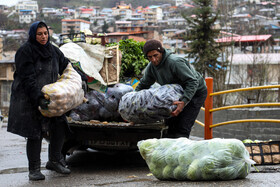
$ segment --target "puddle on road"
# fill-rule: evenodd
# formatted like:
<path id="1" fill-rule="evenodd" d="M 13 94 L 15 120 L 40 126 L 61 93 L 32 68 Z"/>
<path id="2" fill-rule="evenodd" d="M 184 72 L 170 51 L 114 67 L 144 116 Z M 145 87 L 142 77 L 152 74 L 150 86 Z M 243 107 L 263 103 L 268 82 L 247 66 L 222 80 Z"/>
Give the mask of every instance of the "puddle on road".
<path id="1" fill-rule="evenodd" d="M 29 171 L 28 170 L 28 168 L 26 167 L 22 167 L 24 168 L 12 168 L 8 169 L 0 170 L 0 174 L 6 174 L 21 173 Z"/>
<path id="2" fill-rule="evenodd" d="M 143 179 L 140 178 L 138 179 L 129 180 L 125 181 L 113 182 L 104 183 L 100 184 L 94 184 L 94 186 L 104 186 L 116 184 L 122 184 L 134 182 L 153 181 L 153 179 L 147 179 L 141 178 Z"/>
<path id="3" fill-rule="evenodd" d="M 21 168 L 12 168 L 0 170 L 0 174 L 8 174 L 19 173 L 28 172 L 29 171 L 27 167 L 23 167 Z M 45 168 L 45 167 L 41 167 L 41 171 L 46 169 Z"/>

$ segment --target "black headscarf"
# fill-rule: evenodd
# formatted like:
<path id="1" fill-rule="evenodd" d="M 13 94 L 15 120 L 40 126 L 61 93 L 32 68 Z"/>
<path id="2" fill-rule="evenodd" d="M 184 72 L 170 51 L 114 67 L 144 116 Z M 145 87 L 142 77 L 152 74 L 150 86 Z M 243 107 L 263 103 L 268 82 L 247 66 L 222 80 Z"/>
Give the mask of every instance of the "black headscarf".
<path id="1" fill-rule="evenodd" d="M 47 26 L 44 22 L 40 21 L 36 21 L 30 26 L 29 33 L 29 37 L 28 41 L 33 44 L 33 48 L 41 57 L 46 58 L 52 57 L 52 52 L 51 54 L 52 46 L 50 43 L 50 39 L 49 30 Z M 48 32 L 48 40 L 46 44 L 44 45 L 40 44 L 36 39 L 36 34 L 38 27 L 38 26 L 41 22 L 46 28 Z"/>

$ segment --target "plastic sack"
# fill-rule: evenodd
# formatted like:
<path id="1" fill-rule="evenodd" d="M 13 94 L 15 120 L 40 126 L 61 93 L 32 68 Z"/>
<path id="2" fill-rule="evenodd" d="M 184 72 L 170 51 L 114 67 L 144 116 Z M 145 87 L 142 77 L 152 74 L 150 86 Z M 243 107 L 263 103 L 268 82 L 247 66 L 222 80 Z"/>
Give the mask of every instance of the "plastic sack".
<path id="1" fill-rule="evenodd" d="M 130 122 L 139 123 L 150 123 L 165 119 L 171 117 L 171 112 L 175 110 L 177 106 L 172 104 L 174 101 L 178 101 L 183 94 L 183 90 L 181 86 L 177 84 L 169 84 L 157 87 L 154 87 L 136 92 L 131 92 L 124 95 L 121 99 L 119 105 L 119 112 L 122 118 Z"/>
<path id="2" fill-rule="evenodd" d="M 118 108 L 119 102 L 122 96 L 127 93 L 133 91 L 133 87 L 132 86 L 120 83 L 116 83 L 113 87 L 109 87 L 106 93 L 101 93 L 95 90 L 90 90 L 92 91 L 87 92 L 85 96 L 88 101 L 87 102 L 82 104 L 75 108 L 71 111 L 69 117 L 76 121 L 88 121 L 92 120 L 109 121 L 123 121 L 119 113 L 118 112 Z"/>
<path id="3" fill-rule="evenodd" d="M 250 172 L 251 164 L 256 163 L 250 159 L 249 154 L 244 145 L 240 140 L 234 139 L 224 139 L 216 138 L 209 140 L 195 141 L 184 138 L 172 139 L 164 138 L 162 139 L 151 139 L 139 141 L 137 145 L 140 151 L 141 156 L 146 162 L 150 170 L 155 177 L 160 180 L 230 180 L 240 178 L 245 178 Z"/>
<path id="4" fill-rule="evenodd" d="M 63 53 L 71 62 L 75 62 L 74 66 L 76 66 L 84 73 L 88 76 L 88 87 L 92 89 L 104 91 L 105 93 L 106 89 L 103 88 L 106 87 L 106 84 L 101 76 L 99 72 L 102 69 L 105 56 L 105 47 L 100 45 L 93 45 L 85 43 L 68 43 L 61 46 L 60 49 Z"/>
<path id="5" fill-rule="evenodd" d="M 43 116 L 48 117 L 60 116 L 64 114 L 70 110 L 76 107 L 82 103 L 84 98 L 84 92 L 82 88 L 82 82 L 81 77 L 74 69 L 70 63 L 68 65 L 61 76 L 55 83 L 49 84 L 44 86 L 41 91 L 45 94 L 45 98 L 50 100 L 50 104 L 48 106 L 48 110 L 44 110 L 39 107 L 40 112 Z"/>

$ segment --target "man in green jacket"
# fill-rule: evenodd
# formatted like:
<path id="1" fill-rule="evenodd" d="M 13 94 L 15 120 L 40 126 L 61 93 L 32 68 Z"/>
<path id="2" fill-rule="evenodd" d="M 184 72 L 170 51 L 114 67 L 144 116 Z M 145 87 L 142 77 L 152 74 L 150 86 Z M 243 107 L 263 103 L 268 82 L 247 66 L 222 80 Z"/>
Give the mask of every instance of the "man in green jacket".
<path id="1" fill-rule="evenodd" d="M 165 122 L 168 127 L 168 133 L 164 137 L 170 138 L 174 138 L 185 137 L 189 138 L 190 133 L 201 107 L 202 107 L 207 96 L 207 88 L 205 82 L 203 78 L 193 67 L 187 60 L 174 54 L 163 48 L 160 42 L 156 40 L 149 40 L 144 44 L 143 52 L 150 62 L 147 66 L 144 74 L 135 90 L 139 91 L 143 89 L 148 89 L 156 82 L 161 85 L 170 84 L 177 84 L 181 85 L 184 90 L 184 94 L 179 101 L 175 101 L 173 104 L 178 106 L 171 114 L 172 117 L 165 120 Z"/>

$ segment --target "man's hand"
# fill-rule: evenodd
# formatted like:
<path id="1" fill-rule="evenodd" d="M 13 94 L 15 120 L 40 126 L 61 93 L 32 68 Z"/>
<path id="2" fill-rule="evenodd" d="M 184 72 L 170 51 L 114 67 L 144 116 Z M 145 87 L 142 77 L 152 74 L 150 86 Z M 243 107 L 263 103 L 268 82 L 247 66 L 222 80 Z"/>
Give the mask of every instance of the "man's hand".
<path id="1" fill-rule="evenodd" d="M 184 101 L 175 101 L 174 100 L 173 105 L 177 105 L 176 111 L 175 109 L 171 114 L 173 116 L 178 116 L 180 113 L 180 111 L 181 113 L 185 105 Z"/>

